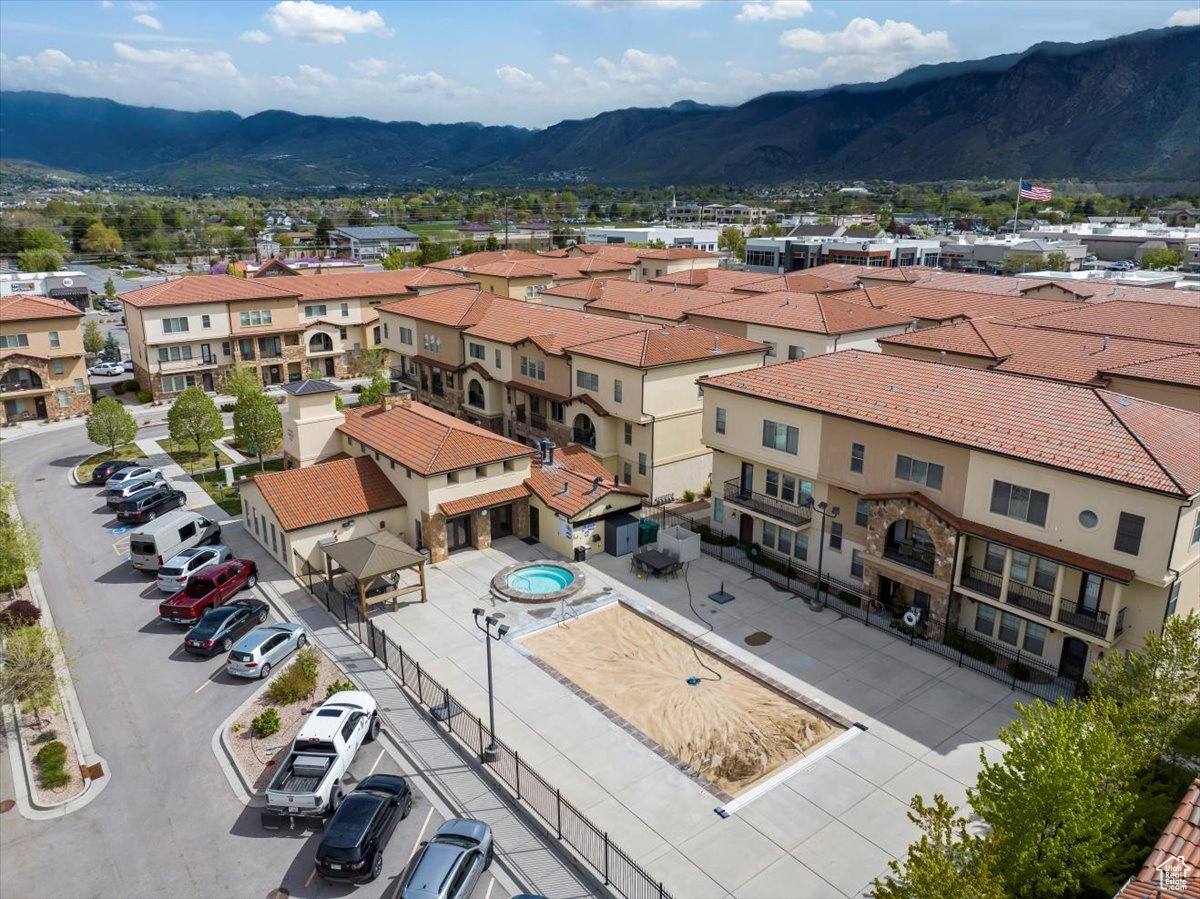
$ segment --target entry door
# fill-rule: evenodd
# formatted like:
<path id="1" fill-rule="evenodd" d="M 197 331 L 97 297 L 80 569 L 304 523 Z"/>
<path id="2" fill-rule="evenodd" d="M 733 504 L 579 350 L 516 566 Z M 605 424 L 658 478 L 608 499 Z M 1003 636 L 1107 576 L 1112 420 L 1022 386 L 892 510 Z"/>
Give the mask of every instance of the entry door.
<path id="1" fill-rule="evenodd" d="M 491 533 L 493 539 L 512 535 L 513 531 L 512 518 L 512 504 L 502 506 L 490 509 L 491 523 Z"/>
<path id="2" fill-rule="evenodd" d="M 447 519 L 446 523 L 447 535 L 447 546 L 449 551 L 466 548 L 470 545 L 468 516 L 465 515 Z"/>
<path id="3" fill-rule="evenodd" d="M 44 397 L 36 397 L 35 402 L 36 415 L 38 419 L 43 419 L 47 418 L 47 409 L 46 402 Z"/>
<path id="4" fill-rule="evenodd" d="M 335 360 L 331 357 L 325 359 L 325 373 L 327 377 L 333 377 L 335 373 Z"/>
<path id="5" fill-rule="evenodd" d="M 203 389 L 210 392 L 214 390 L 214 381 L 211 373 L 205 372 L 202 377 Z"/>
<path id="6" fill-rule="evenodd" d="M 538 510 L 531 505 L 529 511 L 529 524 L 530 536 L 535 539 L 540 539 L 540 527 Z"/>
<path id="7" fill-rule="evenodd" d="M 753 543 L 754 518 L 748 514 L 742 513 L 740 519 L 740 531 L 739 538 L 742 545 L 748 546 Z"/>
<path id="8" fill-rule="evenodd" d="M 1060 676 L 1078 680 L 1082 679 L 1086 665 L 1088 650 L 1087 644 L 1082 641 L 1072 637 L 1065 637 L 1063 641 L 1059 672 Z"/>
<path id="9" fill-rule="evenodd" d="M 753 477 L 754 471 L 753 464 L 746 462 L 742 462 L 741 469 L 739 488 L 741 495 L 745 497 L 750 496 L 753 486 Z"/>
<path id="10" fill-rule="evenodd" d="M 1099 611 L 1100 599 L 1103 584 L 1103 580 L 1100 576 L 1086 572 L 1082 578 L 1079 596 L 1079 613 L 1095 617 Z"/>
<path id="11" fill-rule="evenodd" d="M 202 362 L 205 364 L 211 364 L 213 360 L 210 344 L 202 344 L 200 347 Z"/>

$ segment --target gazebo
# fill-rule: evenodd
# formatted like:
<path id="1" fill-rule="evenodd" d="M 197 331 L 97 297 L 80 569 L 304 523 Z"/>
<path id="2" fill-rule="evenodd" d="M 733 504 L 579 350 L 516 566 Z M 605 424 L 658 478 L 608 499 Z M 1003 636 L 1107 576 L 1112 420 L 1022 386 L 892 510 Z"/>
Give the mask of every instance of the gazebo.
<path id="1" fill-rule="evenodd" d="M 392 610 L 396 611 L 398 597 L 420 591 L 421 602 L 427 602 L 424 566 L 428 558 L 386 530 L 342 542 L 334 541 L 322 542 L 321 548 L 326 558 L 326 577 L 328 588 L 334 590 L 334 576 L 343 572 L 348 573 L 354 580 L 363 619 L 367 617 L 369 604 L 392 600 Z M 387 576 L 415 567 L 419 572 L 419 584 L 398 587 L 398 579 Z M 384 582 L 384 589 L 378 589 L 375 585 L 381 578 Z"/>

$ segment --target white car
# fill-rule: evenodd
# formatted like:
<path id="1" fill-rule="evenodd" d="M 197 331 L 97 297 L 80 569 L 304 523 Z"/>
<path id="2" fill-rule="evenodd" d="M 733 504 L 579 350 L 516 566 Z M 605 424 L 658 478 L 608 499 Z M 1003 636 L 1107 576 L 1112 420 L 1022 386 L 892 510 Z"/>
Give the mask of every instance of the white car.
<path id="1" fill-rule="evenodd" d="M 134 372 L 134 364 L 131 358 L 123 361 L 122 365 L 124 372 L 129 373 Z"/>
<path id="2" fill-rule="evenodd" d="M 165 481 L 160 469 L 143 466 L 135 466 L 121 469 L 105 482 L 105 487 L 108 492 L 130 481 L 138 480 Z"/>
<path id="3" fill-rule="evenodd" d="M 157 588 L 163 593 L 175 593 L 185 588 L 190 577 L 195 573 L 206 566 L 223 562 L 231 558 L 231 551 L 229 547 L 222 544 L 196 547 L 185 550 L 167 560 L 157 571 Z"/>
<path id="4" fill-rule="evenodd" d="M 88 370 L 90 375 L 105 376 L 115 376 L 122 375 L 125 371 L 123 364 L 120 362 L 102 362 L 93 366 Z"/>
<path id="5" fill-rule="evenodd" d="M 242 638 L 233 648 L 227 657 L 226 670 L 229 674 L 241 677 L 262 679 L 268 676 L 271 670 L 291 653 L 307 644 L 307 636 L 302 626 L 288 622 L 280 622 L 256 629 Z"/>

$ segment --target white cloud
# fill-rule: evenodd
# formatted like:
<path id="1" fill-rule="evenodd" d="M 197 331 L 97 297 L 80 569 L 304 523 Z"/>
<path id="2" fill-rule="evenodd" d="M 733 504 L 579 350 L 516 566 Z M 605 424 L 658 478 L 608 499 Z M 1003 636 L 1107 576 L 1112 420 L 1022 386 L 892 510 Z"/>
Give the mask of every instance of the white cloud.
<path id="1" fill-rule="evenodd" d="M 628 10 L 636 8 L 655 8 L 669 10 L 693 9 L 703 6 L 707 0 L 573 0 L 574 4 L 583 7 L 600 11 Z"/>
<path id="2" fill-rule="evenodd" d="M 1200 25 L 1200 8 L 1194 7 L 1195 8 L 1182 9 L 1175 12 L 1167 19 L 1166 24 L 1168 27 L 1179 26 L 1189 26 Z"/>
<path id="3" fill-rule="evenodd" d="M 114 0 L 101 0 L 100 4 L 101 8 L 106 9 L 110 9 L 114 7 Z"/>
<path id="4" fill-rule="evenodd" d="M 622 55 L 619 62 L 615 63 L 603 57 L 596 58 L 595 62 L 609 78 L 621 82 L 638 82 L 661 78 L 679 67 L 678 61 L 672 56 L 652 53 L 634 49 L 627 49 Z"/>
<path id="5" fill-rule="evenodd" d="M 263 31 L 255 29 L 246 31 L 241 34 L 239 39 L 244 42 L 259 44 L 265 44 L 271 41 L 270 36 Z"/>
<path id="6" fill-rule="evenodd" d="M 94 78 L 97 69 L 93 64 L 74 60 L 65 53 L 57 49 L 50 48 L 33 55 L 24 55 L 13 57 L 0 53 L 0 70 L 6 82 L 11 82 L 13 87 L 37 86 L 58 83 L 54 80 L 67 75 L 80 74 L 88 78 Z"/>
<path id="7" fill-rule="evenodd" d="M 852 55 L 949 52 L 953 49 L 947 33 L 943 31 L 922 32 L 914 24 L 887 19 L 882 25 L 870 18 L 859 17 L 851 20 L 841 32 L 821 32 L 809 29 L 793 29 L 783 32 L 779 39 L 781 45 L 790 49 L 818 53 L 846 53 Z"/>
<path id="8" fill-rule="evenodd" d="M 812 6 L 810 0 L 769 0 L 769 2 L 759 2 L 743 3 L 740 13 L 735 18 L 739 21 L 771 21 L 801 18 L 812 11 Z"/>
<path id="9" fill-rule="evenodd" d="M 349 6 L 339 7 L 307 0 L 283 0 L 267 11 L 266 18 L 279 34 L 302 41 L 321 44 L 344 44 L 347 36 L 374 32 L 389 33 L 381 15 L 375 10 L 359 11 Z"/>
<path id="10" fill-rule="evenodd" d="M 298 68 L 302 76 L 317 84 L 324 86 L 330 86 L 337 83 L 337 78 L 318 67 L 303 64 L 299 64 Z"/>
<path id="11" fill-rule="evenodd" d="M 556 53 L 551 56 L 549 60 L 553 65 L 560 66 L 570 65 L 570 58 L 560 53 Z"/>
<path id="12" fill-rule="evenodd" d="M 133 17 L 133 22 L 155 30 L 162 30 L 163 26 L 159 20 L 152 16 L 147 14 L 140 14 Z"/>
<path id="13" fill-rule="evenodd" d="M 350 62 L 351 69 L 360 74 L 369 78 L 373 78 L 381 76 L 387 73 L 391 69 L 391 65 L 387 60 L 376 58 L 367 58 L 361 60 Z"/>
<path id="14" fill-rule="evenodd" d="M 148 0 L 128 0 L 127 7 L 135 12 L 144 13 L 153 11 L 157 8 L 157 4 Z"/>
<path id="15" fill-rule="evenodd" d="M 506 65 L 495 70 L 496 77 L 503 87 L 511 89 L 527 89 L 539 85 L 537 79 L 531 74 L 517 67 Z"/>
<path id="16" fill-rule="evenodd" d="M 142 77 L 150 76 L 156 79 L 186 83 L 210 83 L 214 80 L 231 80 L 240 78 L 240 74 L 228 53 L 224 51 L 200 52 L 189 49 L 155 50 L 142 50 L 117 41 L 113 46 L 114 53 L 122 63 L 138 69 Z"/>

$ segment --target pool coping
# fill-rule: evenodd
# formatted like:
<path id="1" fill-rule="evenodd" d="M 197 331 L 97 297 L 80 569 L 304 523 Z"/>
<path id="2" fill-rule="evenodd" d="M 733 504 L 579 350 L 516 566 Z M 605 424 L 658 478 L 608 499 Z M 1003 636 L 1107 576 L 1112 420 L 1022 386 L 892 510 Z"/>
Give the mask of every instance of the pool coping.
<path id="1" fill-rule="evenodd" d="M 587 576 L 579 567 L 564 561 L 543 559 L 516 563 L 504 567 L 493 577 L 490 587 L 492 593 L 506 600 L 529 604 L 537 604 L 558 602 L 575 595 L 583 590 L 587 583 Z M 550 566 L 564 569 L 572 573 L 573 579 L 569 586 L 561 590 L 538 594 L 514 589 L 509 586 L 507 580 L 508 576 L 517 570 L 537 566 Z"/>
<path id="2" fill-rule="evenodd" d="M 526 637 L 569 619 L 557 619 L 532 625 L 512 634 L 510 645 L 518 652 L 590 705 L 648 749 L 724 804 L 732 803 L 737 797 L 720 788 L 607 705 L 540 657 L 521 641 Z M 620 594 L 613 594 L 609 599 L 573 617 L 581 618 L 607 608 L 614 603 L 619 603 L 681 639 L 696 643 L 703 651 L 709 653 L 743 675 L 780 694 L 803 708 L 841 727 L 844 733 L 857 726 L 844 716 L 809 698 L 771 676 L 748 669 L 745 662 L 708 642 L 706 633 L 698 636 L 688 632 L 645 605 Z M 783 769 L 807 758 L 807 754 L 803 753 L 791 762 L 763 775 L 740 792 L 741 796 Z M 841 734 L 834 734 L 811 749 L 816 751 Z"/>

